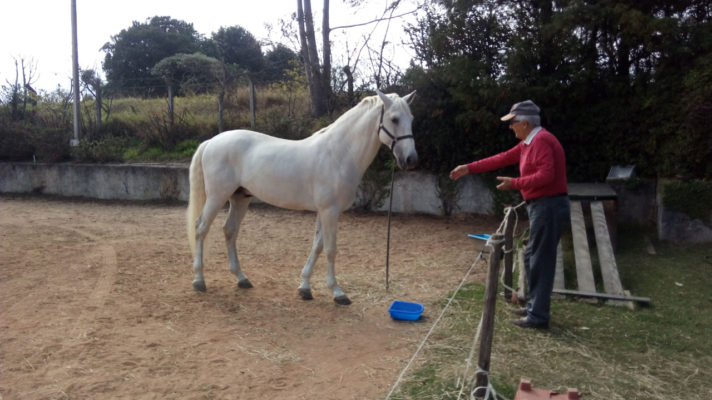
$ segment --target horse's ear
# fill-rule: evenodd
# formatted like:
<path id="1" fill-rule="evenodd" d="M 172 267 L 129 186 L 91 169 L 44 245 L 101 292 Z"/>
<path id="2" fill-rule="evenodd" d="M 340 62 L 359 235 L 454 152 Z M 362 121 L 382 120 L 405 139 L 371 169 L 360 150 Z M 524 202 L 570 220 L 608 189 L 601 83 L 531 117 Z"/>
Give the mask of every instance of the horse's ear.
<path id="1" fill-rule="evenodd" d="M 408 104 L 412 104 L 411 103 L 415 96 L 416 92 L 415 89 L 414 91 L 407 95 L 403 97 L 403 101 L 404 99 Z"/>
<path id="2" fill-rule="evenodd" d="M 380 91 L 381 90 L 376 89 L 376 92 L 381 99 L 385 106 L 388 108 L 392 105 L 393 101 L 392 99 L 391 99 L 386 95 Z"/>

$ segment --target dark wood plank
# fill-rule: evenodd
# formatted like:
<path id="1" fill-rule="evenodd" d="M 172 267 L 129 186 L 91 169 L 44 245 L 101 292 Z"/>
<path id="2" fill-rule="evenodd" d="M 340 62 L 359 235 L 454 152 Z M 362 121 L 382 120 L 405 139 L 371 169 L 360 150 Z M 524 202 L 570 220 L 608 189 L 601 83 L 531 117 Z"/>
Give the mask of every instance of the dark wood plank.
<path id="1" fill-rule="evenodd" d="M 609 200 L 616 199 L 617 195 L 611 186 L 606 183 L 567 183 L 569 198 L 572 200 Z"/>

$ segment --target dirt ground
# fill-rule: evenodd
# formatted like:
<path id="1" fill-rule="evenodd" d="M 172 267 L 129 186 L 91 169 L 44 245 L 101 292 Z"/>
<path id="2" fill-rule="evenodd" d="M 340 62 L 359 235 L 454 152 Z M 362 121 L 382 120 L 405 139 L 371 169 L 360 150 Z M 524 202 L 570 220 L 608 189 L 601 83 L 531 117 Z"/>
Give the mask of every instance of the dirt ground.
<path id="1" fill-rule="evenodd" d="M 443 218 L 399 215 L 392 217 L 389 292 L 385 288 L 386 215 L 348 212 L 340 218 L 336 272 L 340 284 L 354 304 L 337 306 L 325 285 L 325 259 L 321 255 L 311 281 L 315 300 L 303 301 L 298 297 L 299 274 L 311 247 L 315 215 L 258 205 L 250 207 L 238 239 L 239 261 L 255 288 L 239 289 L 228 269 L 221 226 L 225 215 L 219 215 L 208 239 L 209 257 L 205 271 L 207 293 L 192 290 L 191 258 L 185 232 L 184 205 L 133 204 L 0 196 L 0 399 L 291 399 L 383 399 L 442 309 L 443 300 L 457 286 L 479 253 L 480 245 L 465 234 L 494 232 L 499 221 L 481 216 Z M 386 310 L 394 299 L 420 302 L 426 306 L 423 321 L 411 323 L 393 321 Z M 484 265 L 478 265 L 470 281 L 484 280 Z"/>

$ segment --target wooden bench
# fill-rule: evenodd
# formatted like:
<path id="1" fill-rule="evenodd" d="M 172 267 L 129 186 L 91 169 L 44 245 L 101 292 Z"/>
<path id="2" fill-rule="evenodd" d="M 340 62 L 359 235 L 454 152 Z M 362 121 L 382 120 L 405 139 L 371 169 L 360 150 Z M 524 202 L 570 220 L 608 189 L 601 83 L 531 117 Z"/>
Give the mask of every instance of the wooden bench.
<path id="1" fill-rule="evenodd" d="M 611 304 L 633 306 L 633 302 L 650 303 L 650 298 L 632 296 L 622 286 L 615 257 L 617 232 L 616 225 L 616 202 L 617 196 L 614 190 L 606 183 L 569 183 L 569 196 L 571 203 L 571 230 L 575 263 L 577 289 L 569 289 L 565 287 L 563 250 L 560 242 L 557 251 L 557 259 L 553 293 L 563 295 L 606 300 Z M 586 220 L 589 213 L 594 234 L 604 291 L 598 293 L 594 276 L 594 268 L 591 258 Z M 524 287 L 523 274 L 523 249 L 520 249 L 518 260 L 520 265 L 519 298 L 523 295 L 522 291 Z M 511 286 L 511 277 L 505 274 L 505 283 Z M 505 262 L 505 268 L 511 268 L 511 263 Z M 505 290 L 505 296 L 509 291 Z"/>
<path id="2" fill-rule="evenodd" d="M 589 298 L 596 298 L 608 300 L 609 304 L 632 306 L 632 301 L 649 302 L 647 298 L 629 296 L 629 292 L 624 289 L 621 282 L 615 257 L 615 252 L 617 235 L 616 202 L 617 196 L 614 190 L 606 183 L 569 183 L 569 194 L 571 209 L 571 229 L 576 271 L 577 290 L 569 290 L 565 289 L 564 268 L 561 243 L 557 250 L 557 261 L 554 286 L 554 293 Z M 590 209 L 590 220 L 593 227 L 596 247 L 604 291 L 597 292 L 590 253 L 585 212 L 584 208 Z"/>

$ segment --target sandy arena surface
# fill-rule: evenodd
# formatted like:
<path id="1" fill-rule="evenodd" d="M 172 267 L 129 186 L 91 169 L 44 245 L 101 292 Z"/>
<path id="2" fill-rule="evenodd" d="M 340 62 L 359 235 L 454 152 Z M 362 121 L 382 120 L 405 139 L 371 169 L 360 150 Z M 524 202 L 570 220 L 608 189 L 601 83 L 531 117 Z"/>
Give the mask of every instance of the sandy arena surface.
<path id="1" fill-rule="evenodd" d="M 349 212 L 340 217 L 336 277 L 353 304 L 336 306 L 325 284 L 325 261 L 322 253 L 312 278 L 313 301 L 303 301 L 298 297 L 299 275 L 312 244 L 315 214 L 252 205 L 243 223 L 237 246 L 243 270 L 255 287 L 237 290 L 235 277 L 228 271 L 222 229 L 225 213 L 218 216 L 208 239 L 209 257 L 205 271 L 207 293 L 192 290 L 191 258 L 185 232 L 184 205 L 137 204 L 4 196 L 0 198 L 0 399 L 383 399 L 441 311 L 442 300 L 454 290 L 479 253 L 478 243 L 465 234 L 493 232 L 500 221 L 484 216 L 442 217 L 394 215 L 392 219 L 389 292 L 385 288 L 386 215 Z M 386 311 L 394 299 L 421 302 L 426 308 L 423 321 L 414 323 L 395 322 Z M 484 265 L 479 265 L 469 281 L 484 280 Z"/>

